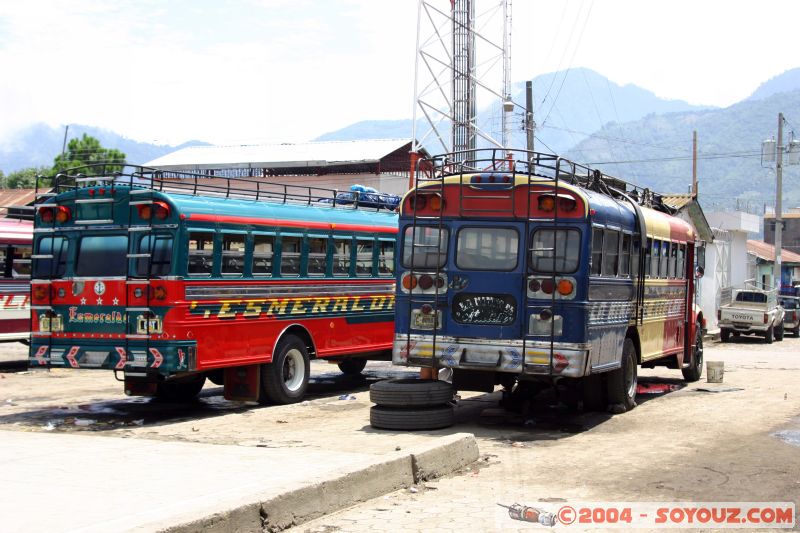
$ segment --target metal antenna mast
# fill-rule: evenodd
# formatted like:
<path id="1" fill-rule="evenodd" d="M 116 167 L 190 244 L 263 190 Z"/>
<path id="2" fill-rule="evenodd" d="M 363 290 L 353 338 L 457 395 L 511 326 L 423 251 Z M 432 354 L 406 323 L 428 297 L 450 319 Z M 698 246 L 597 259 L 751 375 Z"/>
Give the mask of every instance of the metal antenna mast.
<path id="1" fill-rule="evenodd" d="M 417 154 L 424 144 L 433 152 L 449 152 L 474 149 L 480 145 L 487 147 L 507 148 L 511 142 L 512 114 L 516 105 L 523 112 L 524 108 L 511 101 L 510 71 L 511 0 L 450 0 L 449 4 L 443 0 L 419 0 L 416 51 L 414 107 L 412 133 L 412 153 Z M 478 105 L 500 113 L 500 127 L 478 123 Z M 478 3 L 484 11 L 476 11 Z"/>

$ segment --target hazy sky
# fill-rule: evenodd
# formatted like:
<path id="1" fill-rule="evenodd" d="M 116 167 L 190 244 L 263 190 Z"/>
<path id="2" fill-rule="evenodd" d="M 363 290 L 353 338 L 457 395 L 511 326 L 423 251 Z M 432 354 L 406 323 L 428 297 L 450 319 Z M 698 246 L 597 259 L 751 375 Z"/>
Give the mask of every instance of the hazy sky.
<path id="1" fill-rule="evenodd" d="M 195 138 L 217 143 L 308 140 L 360 120 L 410 118 L 412 113 L 417 0 L 62 0 L 3 0 L 0 4 L 0 139 L 16 128 L 39 120 L 54 125 L 77 123 L 107 128 L 138 141 L 174 144 Z M 800 49 L 795 38 L 800 20 L 800 0 L 513 0 L 512 82 L 568 67 L 588 67 L 620 84 L 633 83 L 663 96 L 696 104 L 727 106 L 748 96 L 763 81 L 800 64 Z M 477 0 L 478 12 L 498 3 L 494 0 Z M 449 9 L 449 0 L 441 0 L 442 9 Z"/>

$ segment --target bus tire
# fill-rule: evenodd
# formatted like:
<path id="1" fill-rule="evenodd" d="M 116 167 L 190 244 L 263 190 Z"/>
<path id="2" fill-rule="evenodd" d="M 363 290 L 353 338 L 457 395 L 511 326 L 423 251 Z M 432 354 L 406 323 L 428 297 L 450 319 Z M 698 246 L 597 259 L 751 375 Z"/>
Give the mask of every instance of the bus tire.
<path id="1" fill-rule="evenodd" d="M 375 428 L 394 430 L 429 430 L 445 428 L 453 425 L 455 421 L 453 405 L 448 405 L 414 408 L 399 408 L 387 407 L 378 405 L 371 408 L 370 413 L 370 425 Z"/>
<path id="2" fill-rule="evenodd" d="M 427 380 L 411 378 L 412 379 L 391 379 L 377 382 L 370 386 L 370 401 L 381 407 L 428 407 L 445 405 L 454 399 L 454 390 L 451 384 L 440 380 Z"/>
<path id="3" fill-rule="evenodd" d="M 778 341 L 782 341 L 784 337 L 784 325 L 782 321 L 776 328 L 775 333 L 775 340 Z"/>
<path id="4" fill-rule="evenodd" d="M 726 343 L 729 342 L 731 333 L 732 332 L 728 329 L 722 328 L 720 332 L 720 339 L 722 343 Z"/>
<path id="5" fill-rule="evenodd" d="M 273 353 L 273 362 L 262 365 L 261 375 L 262 397 L 270 403 L 279 404 L 289 404 L 299 402 L 303 397 L 307 389 L 310 371 L 310 364 L 307 347 L 303 341 L 295 335 L 287 334 L 278 343 Z"/>
<path id="6" fill-rule="evenodd" d="M 703 366 L 703 354 L 704 352 L 701 326 L 698 322 L 696 325 L 696 332 L 695 345 L 691 353 L 689 367 L 681 369 L 685 381 L 690 382 L 695 382 L 699 380 L 702 374 Z"/>
<path id="7" fill-rule="evenodd" d="M 624 407 L 624 411 L 628 411 L 632 409 L 636 406 L 636 398 L 638 371 L 636 349 L 632 339 L 626 338 L 623 345 L 622 365 L 619 369 L 609 372 L 607 380 L 608 401 L 611 406 L 620 405 Z"/>
<path id="8" fill-rule="evenodd" d="M 592 374 L 581 379 L 583 406 L 583 411 L 605 411 L 608 405 L 606 400 L 605 389 L 603 385 L 603 376 L 599 374 Z"/>
<path id="9" fill-rule="evenodd" d="M 341 371 L 343 373 L 350 376 L 356 376 L 361 374 L 367 364 L 367 360 L 364 358 L 349 358 L 341 361 L 337 365 Z"/>
<path id="10" fill-rule="evenodd" d="M 200 392 L 205 384 L 206 378 L 205 374 L 196 374 L 188 377 L 172 380 L 163 381 L 157 384 L 156 397 L 159 401 L 170 403 L 188 402 L 194 400 Z"/>
<path id="11" fill-rule="evenodd" d="M 774 340 L 774 330 L 772 325 L 771 324 L 765 334 L 765 343 L 770 344 L 772 344 Z"/>

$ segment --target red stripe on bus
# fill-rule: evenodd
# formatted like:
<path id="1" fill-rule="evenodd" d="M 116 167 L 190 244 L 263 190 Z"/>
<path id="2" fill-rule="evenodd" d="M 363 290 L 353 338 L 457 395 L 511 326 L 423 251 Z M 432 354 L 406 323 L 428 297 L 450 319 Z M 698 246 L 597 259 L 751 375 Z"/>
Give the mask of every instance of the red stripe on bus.
<path id="1" fill-rule="evenodd" d="M 260 218 L 237 216 L 200 214 L 194 213 L 187 216 L 190 221 L 224 223 L 253 224 L 312 229 L 325 229 L 344 230 L 370 232 L 393 233 L 397 233 L 398 229 L 394 227 L 375 226 L 356 224 L 302 221 Z"/>

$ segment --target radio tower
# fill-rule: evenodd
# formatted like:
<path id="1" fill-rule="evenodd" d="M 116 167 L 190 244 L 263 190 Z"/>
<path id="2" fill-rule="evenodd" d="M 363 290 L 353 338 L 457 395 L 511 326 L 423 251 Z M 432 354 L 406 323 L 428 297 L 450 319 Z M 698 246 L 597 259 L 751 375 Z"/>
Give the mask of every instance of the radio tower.
<path id="1" fill-rule="evenodd" d="M 511 18 L 511 0 L 450 0 L 449 4 L 443 0 L 420 0 L 418 6 L 414 107 L 412 133 L 412 166 L 421 147 L 427 144 L 431 151 L 456 152 L 476 149 L 479 145 L 506 149 L 512 141 L 510 131 L 515 107 L 520 107 L 511 100 L 510 72 Z M 500 128 L 478 123 L 477 111 L 479 105 L 496 109 L 500 116 Z"/>

